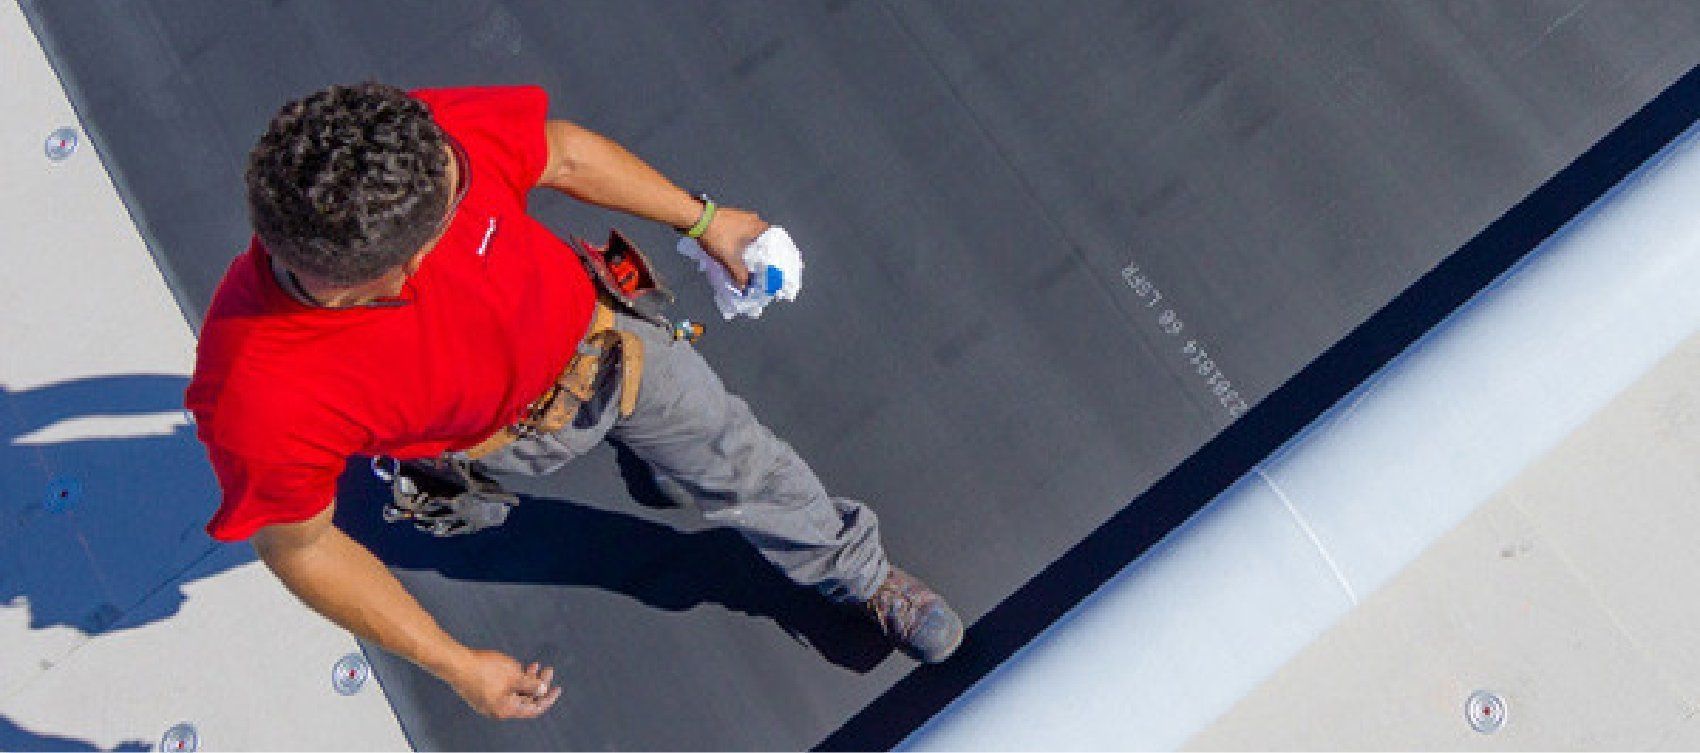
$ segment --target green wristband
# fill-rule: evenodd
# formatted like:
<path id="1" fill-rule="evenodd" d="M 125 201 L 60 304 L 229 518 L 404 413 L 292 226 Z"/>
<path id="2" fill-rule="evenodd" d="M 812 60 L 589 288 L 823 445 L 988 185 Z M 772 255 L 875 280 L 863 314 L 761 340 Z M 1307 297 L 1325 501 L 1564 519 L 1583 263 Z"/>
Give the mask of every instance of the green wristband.
<path id="1" fill-rule="evenodd" d="M 700 197 L 704 204 L 703 211 L 696 223 L 684 233 L 687 238 L 698 239 L 702 236 L 709 226 L 716 212 L 716 204 L 705 195 Z"/>

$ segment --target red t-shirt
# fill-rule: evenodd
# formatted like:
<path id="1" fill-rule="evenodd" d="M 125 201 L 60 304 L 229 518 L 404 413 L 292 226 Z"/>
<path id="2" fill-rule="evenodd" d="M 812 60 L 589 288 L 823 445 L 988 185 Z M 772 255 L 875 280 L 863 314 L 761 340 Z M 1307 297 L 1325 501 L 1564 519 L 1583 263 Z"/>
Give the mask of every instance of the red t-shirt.
<path id="1" fill-rule="evenodd" d="M 430 90 L 412 93 L 430 107 L 434 119 L 465 151 L 467 188 L 450 225 L 401 294 L 405 306 L 322 309 L 302 305 L 285 292 L 271 272 L 268 255 L 257 240 L 231 265 L 215 294 L 204 323 L 187 401 L 222 488 L 224 501 L 206 528 L 218 540 L 240 541 L 266 525 L 304 521 L 324 510 L 334 498 L 338 478 L 350 456 L 381 454 L 412 459 L 470 447 L 519 417 L 523 408 L 550 387 L 587 329 L 595 301 L 592 284 L 570 247 L 526 213 L 527 193 L 538 181 L 547 161 L 545 92 L 535 86 Z"/>

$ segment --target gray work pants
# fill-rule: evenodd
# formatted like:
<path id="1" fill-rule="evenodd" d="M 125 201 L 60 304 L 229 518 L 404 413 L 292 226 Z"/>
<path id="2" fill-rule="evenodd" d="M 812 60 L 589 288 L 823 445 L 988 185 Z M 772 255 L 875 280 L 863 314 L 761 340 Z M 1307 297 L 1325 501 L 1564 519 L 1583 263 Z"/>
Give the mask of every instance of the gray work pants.
<path id="1" fill-rule="evenodd" d="M 788 578 L 844 603 L 870 598 L 889 570 L 873 511 L 859 502 L 830 497 L 811 469 L 791 447 L 758 422 L 744 400 L 730 393 L 695 348 L 648 322 L 619 313 L 616 327 L 637 335 L 644 343 L 644 366 L 636 409 L 629 418 L 618 417 L 620 385 L 612 369 L 605 373 L 593 400 L 583 405 L 571 423 L 559 432 L 521 439 L 480 461 L 489 470 L 536 475 L 553 471 L 610 436 L 621 441 L 657 471 L 676 481 L 692 496 L 707 519 L 735 529 Z"/>

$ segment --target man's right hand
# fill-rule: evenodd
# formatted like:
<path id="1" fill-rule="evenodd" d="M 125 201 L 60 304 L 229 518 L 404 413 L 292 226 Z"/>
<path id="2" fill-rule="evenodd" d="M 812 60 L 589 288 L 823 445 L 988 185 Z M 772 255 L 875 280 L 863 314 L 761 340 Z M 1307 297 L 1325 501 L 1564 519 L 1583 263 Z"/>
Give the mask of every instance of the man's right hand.
<path id="1" fill-rule="evenodd" d="M 262 560 L 299 599 L 341 627 L 419 665 L 449 683 L 479 714 L 500 719 L 534 718 L 548 709 L 560 697 L 560 688 L 551 688 L 554 670 L 534 663 L 527 668 L 500 652 L 468 649 L 441 629 L 376 557 L 333 525 L 334 503 L 307 521 L 262 527 L 253 542 Z"/>
<path id="2" fill-rule="evenodd" d="M 471 650 L 469 657 L 443 677 L 474 710 L 487 717 L 499 719 L 524 719 L 535 718 L 551 707 L 561 695 L 562 689 L 551 685 L 554 674 L 553 667 L 544 667 L 535 662 L 526 667 L 507 655 L 491 650 Z"/>

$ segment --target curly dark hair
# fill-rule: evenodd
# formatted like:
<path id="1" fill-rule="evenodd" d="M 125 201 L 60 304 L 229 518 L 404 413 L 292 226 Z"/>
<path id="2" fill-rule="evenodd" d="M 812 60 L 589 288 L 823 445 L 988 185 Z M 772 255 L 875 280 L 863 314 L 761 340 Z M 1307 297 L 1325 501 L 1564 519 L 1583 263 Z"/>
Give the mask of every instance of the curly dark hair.
<path id="1" fill-rule="evenodd" d="M 250 153 L 245 179 L 252 224 L 264 245 L 288 267 L 338 284 L 351 285 L 370 281 L 404 263 L 434 236 L 448 207 L 446 136 L 432 120 L 426 105 L 394 87 L 369 81 L 364 84 L 333 86 L 283 106 Z"/>

